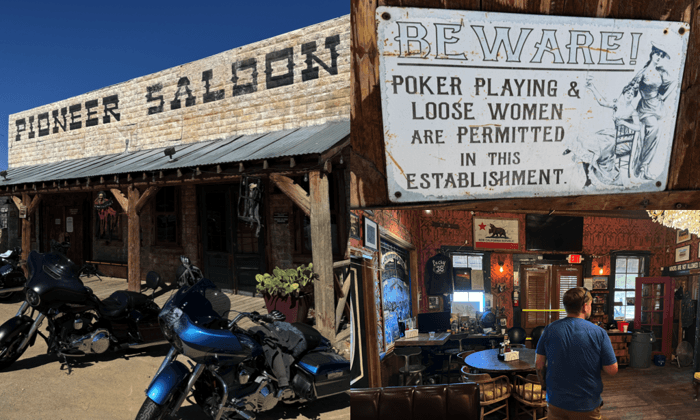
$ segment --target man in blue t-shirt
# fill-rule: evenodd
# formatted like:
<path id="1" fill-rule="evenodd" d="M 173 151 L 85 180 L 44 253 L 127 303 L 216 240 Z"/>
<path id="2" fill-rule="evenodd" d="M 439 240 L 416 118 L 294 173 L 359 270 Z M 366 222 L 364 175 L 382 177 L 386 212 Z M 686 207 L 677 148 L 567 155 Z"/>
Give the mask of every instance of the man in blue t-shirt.
<path id="1" fill-rule="evenodd" d="M 541 383 L 546 389 L 546 397 L 548 404 L 548 420 L 601 419 L 600 411 L 602 404 L 601 393 L 603 389 L 601 369 L 610 375 L 615 375 L 618 370 L 616 359 L 610 340 L 605 330 L 587 321 L 592 311 L 592 296 L 586 289 L 579 287 L 568 290 L 564 295 L 563 301 L 568 317 L 555 321 L 546 327 L 537 345 L 536 368 Z"/>

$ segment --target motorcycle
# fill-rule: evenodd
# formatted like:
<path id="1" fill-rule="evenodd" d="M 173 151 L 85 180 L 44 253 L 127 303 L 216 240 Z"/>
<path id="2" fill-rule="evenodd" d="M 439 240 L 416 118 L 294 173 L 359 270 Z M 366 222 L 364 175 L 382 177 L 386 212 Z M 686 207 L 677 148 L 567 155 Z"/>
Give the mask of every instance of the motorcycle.
<path id="1" fill-rule="evenodd" d="M 239 313 L 229 323 L 227 316 L 230 311 L 230 301 L 209 279 L 203 279 L 193 286 L 180 289 L 164 306 L 159 316 L 159 321 L 164 334 L 172 346 L 146 391 L 146 398 L 135 420 L 152 420 L 165 418 L 176 413 L 191 391 L 197 404 L 214 420 L 238 418 L 253 419 L 257 413 L 272 409 L 280 401 L 287 403 L 311 401 L 348 391 L 350 387 L 350 363 L 333 350 L 329 341 L 307 324 L 292 324 L 303 334 L 305 345 L 288 366 L 290 388 L 279 389 L 278 381 L 266 359 L 263 347 L 266 339 L 252 329 L 246 330 L 237 325 L 241 319 L 248 318 L 259 325 L 278 326 L 285 317 L 278 310 L 264 316 L 257 313 Z M 182 354 L 195 362 L 191 370 L 175 358 Z"/>
<path id="2" fill-rule="evenodd" d="M 154 290 L 150 296 L 137 292 L 117 291 L 102 301 L 80 279 L 84 276 L 99 276 L 99 272 L 93 264 L 87 264 L 80 269 L 62 253 L 40 254 L 32 250 L 27 261 L 29 276 L 25 289 L 26 299 L 15 316 L 0 326 L 0 370 L 8 367 L 21 356 L 28 347 L 34 345 L 38 334 L 47 342 L 47 353 L 56 354 L 70 368 L 69 360 L 91 354 L 100 354 L 109 350 L 136 349 L 167 344 L 158 324 L 159 307 L 154 301 L 156 288 L 163 286 L 159 275 L 153 271 L 147 274 L 146 288 Z M 48 320 L 48 338 L 38 329 L 44 320 Z"/>
<path id="3" fill-rule="evenodd" d="M 23 290 L 26 282 L 24 272 L 20 264 L 20 258 L 22 252 L 20 246 L 0 254 L 0 302 L 11 300 L 12 297 Z"/>

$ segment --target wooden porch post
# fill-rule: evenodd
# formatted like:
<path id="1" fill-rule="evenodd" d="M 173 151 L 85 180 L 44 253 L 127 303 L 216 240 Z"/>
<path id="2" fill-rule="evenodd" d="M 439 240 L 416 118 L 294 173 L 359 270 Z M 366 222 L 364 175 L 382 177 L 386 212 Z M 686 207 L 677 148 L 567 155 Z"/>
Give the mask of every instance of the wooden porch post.
<path id="1" fill-rule="evenodd" d="M 38 208 L 39 204 L 41 201 L 41 194 L 36 194 L 31 200 L 28 193 L 23 193 L 21 202 L 12 198 L 18 206 L 18 210 L 20 204 L 27 207 L 26 217 L 22 221 L 22 252 L 21 259 L 26 261 L 31 250 L 31 231 L 33 215 Z M 25 265 L 25 275 L 28 275 L 27 269 Z"/>
<path id="2" fill-rule="evenodd" d="M 29 253 L 31 249 L 31 215 L 28 210 L 26 216 L 22 221 L 22 260 L 26 261 Z M 28 193 L 22 193 L 22 205 L 29 208 L 30 204 L 30 199 Z"/>
<path id="3" fill-rule="evenodd" d="M 317 171 L 311 171 L 309 175 L 310 203 L 310 221 L 312 249 L 313 269 L 319 276 L 319 280 L 314 285 L 316 328 L 321 334 L 333 343 L 336 335 L 335 316 L 335 297 L 333 271 L 332 241 L 328 178 Z"/>
<path id="4" fill-rule="evenodd" d="M 128 189 L 128 277 L 128 290 L 133 291 L 140 292 L 141 287 L 140 258 L 140 217 L 136 207 L 140 197 L 140 191 L 133 186 L 129 186 Z"/>
<path id="5" fill-rule="evenodd" d="M 131 184 L 128 188 L 128 199 L 125 210 L 128 216 L 128 290 L 140 292 L 141 286 L 140 245 L 140 212 L 151 197 L 157 193 L 160 187 L 151 186 L 141 195 L 140 191 Z M 112 191 L 119 204 L 124 208 L 124 201 L 119 190 L 112 189 Z"/>

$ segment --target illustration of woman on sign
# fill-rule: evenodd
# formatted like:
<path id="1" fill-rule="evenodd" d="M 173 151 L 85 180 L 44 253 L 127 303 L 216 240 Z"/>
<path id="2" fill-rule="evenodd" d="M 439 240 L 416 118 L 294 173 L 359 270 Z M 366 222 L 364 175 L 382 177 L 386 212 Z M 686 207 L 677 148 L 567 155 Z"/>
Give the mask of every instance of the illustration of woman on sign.
<path id="1" fill-rule="evenodd" d="M 653 180 L 654 176 L 649 173 L 649 166 L 654 157 L 658 146 L 659 122 L 665 115 L 665 101 L 674 90 L 675 82 L 671 80 L 670 75 L 662 66 L 661 59 L 670 59 L 669 55 L 660 44 L 652 43 L 652 47 L 649 60 L 628 85 L 638 87 L 641 97 L 637 109 L 640 119 L 644 126 L 638 164 L 635 169 L 635 176 L 641 177 L 648 180 Z"/>
<path id="2" fill-rule="evenodd" d="M 623 90 L 620 97 L 610 102 L 600 93 L 589 77 L 586 86 L 592 93 L 597 102 L 602 106 L 613 109 L 613 116 L 614 127 L 601 130 L 590 136 L 579 136 L 576 143 L 573 147 L 574 159 L 581 162 L 586 176 L 585 188 L 593 184 L 591 173 L 603 184 L 621 186 L 620 169 L 615 162 L 618 157 L 630 155 L 634 153 L 632 149 L 632 139 L 637 136 L 642 127 L 639 116 L 633 101 L 638 92 L 633 85 L 627 85 Z M 619 132 L 626 132 L 630 141 L 620 141 Z M 567 149 L 564 154 L 572 153 L 572 149 Z M 632 155 L 629 165 L 635 161 Z"/>

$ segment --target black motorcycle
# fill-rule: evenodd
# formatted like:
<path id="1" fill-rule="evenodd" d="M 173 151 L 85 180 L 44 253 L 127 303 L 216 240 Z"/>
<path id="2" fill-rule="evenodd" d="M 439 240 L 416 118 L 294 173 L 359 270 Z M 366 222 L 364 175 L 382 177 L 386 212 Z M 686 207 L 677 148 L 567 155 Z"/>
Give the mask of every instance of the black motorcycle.
<path id="1" fill-rule="evenodd" d="M 15 316 L 0 326 L 0 370 L 6 368 L 19 358 L 29 346 L 34 345 L 37 335 L 41 335 L 47 343 L 48 353 L 58 355 L 66 365 L 72 358 L 114 350 L 143 348 L 167 343 L 158 324 L 159 307 L 154 301 L 155 290 L 162 286 L 160 276 L 153 271 L 147 274 L 147 287 L 154 290 L 150 296 L 136 292 L 117 291 L 102 301 L 81 281 L 80 277 L 99 274 L 93 264 L 85 265 L 80 269 L 64 255 L 59 253 L 42 254 L 32 251 L 28 258 L 29 279 L 25 289 L 26 300 Z M 44 319 L 48 320 L 48 337 L 38 330 Z M 191 273 L 191 270 L 184 269 L 182 273 Z"/>
<path id="2" fill-rule="evenodd" d="M 20 259 L 22 251 L 20 247 L 16 247 L 1 254 L 0 255 L 0 302 L 11 300 L 17 294 L 23 291 L 26 282 L 26 278 L 20 263 Z"/>

